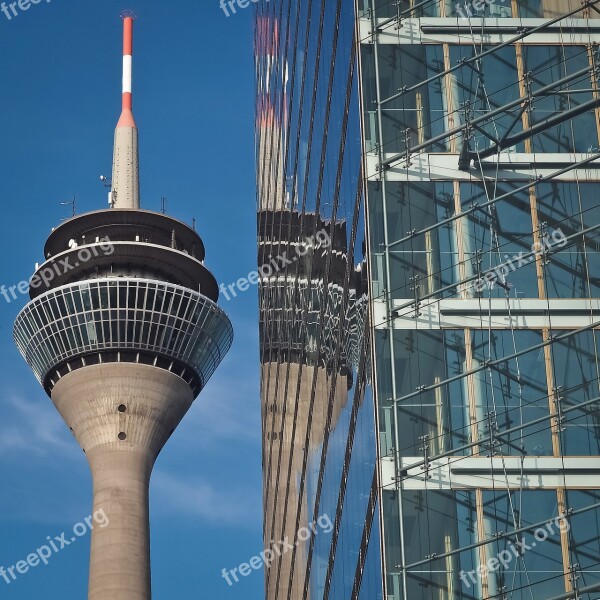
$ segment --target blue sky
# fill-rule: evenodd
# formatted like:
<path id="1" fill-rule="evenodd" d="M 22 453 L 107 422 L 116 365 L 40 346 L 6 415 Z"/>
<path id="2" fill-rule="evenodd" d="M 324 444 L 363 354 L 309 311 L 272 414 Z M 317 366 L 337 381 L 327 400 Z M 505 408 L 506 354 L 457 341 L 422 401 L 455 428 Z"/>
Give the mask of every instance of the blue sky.
<path id="1" fill-rule="evenodd" d="M 98 180 L 101 174 L 110 175 L 113 131 L 120 112 L 121 50 L 121 10 L 128 8 L 138 12 L 134 44 L 134 112 L 140 132 L 142 206 L 159 211 L 161 195 L 168 197 L 168 213 L 190 224 L 194 217 L 207 249 L 207 264 L 220 282 L 231 283 L 255 268 L 256 250 L 253 121 L 252 7 L 226 18 L 216 0 L 121 2 L 113 0 L 53 0 L 35 5 L 10 21 L 0 12 L 0 169 L 2 284 L 9 286 L 29 277 L 42 255 L 43 244 L 51 228 L 70 213 L 60 202 L 76 195 L 78 213 L 106 207 L 106 191 Z M 261 599 L 263 574 L 257 571 L 231 588 L 221 578 L 222 567 L 233 568 L 261 551 L 260 409 L 258 379 L 257 294 L 254 288 L 227 302 L 220 301 L 233 322 L 236 338 L 231 352 L 159 457 L 151 485 L 153 599 Z M 0 360 L 3 392 L 0 396 L 0 566 L 11 566 L 47 541 L 86 517 L 91 508 L 91 482 L 85 457 L 12 343 L 12 324 L 26 297 L 8 303 L 0 296 Z M 55 555 L 48 566 L 38 566 L 9 585 L 0 579 L 0 598 L 11 600 L 86 598 L 89 535 Z"/>

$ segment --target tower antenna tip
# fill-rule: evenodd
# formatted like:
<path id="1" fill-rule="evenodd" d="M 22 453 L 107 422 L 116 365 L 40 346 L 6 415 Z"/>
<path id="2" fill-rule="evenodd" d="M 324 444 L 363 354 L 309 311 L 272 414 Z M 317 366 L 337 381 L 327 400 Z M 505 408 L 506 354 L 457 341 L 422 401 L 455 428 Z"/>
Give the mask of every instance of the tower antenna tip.
<path id="1" fill-rule="evenodd" d="M 131 18 L 135 20 L 137 17 L 136 13 L 132 10 L 125 10 L 120 13 L 120 17 L 123 19 L 127 18 Z"/>

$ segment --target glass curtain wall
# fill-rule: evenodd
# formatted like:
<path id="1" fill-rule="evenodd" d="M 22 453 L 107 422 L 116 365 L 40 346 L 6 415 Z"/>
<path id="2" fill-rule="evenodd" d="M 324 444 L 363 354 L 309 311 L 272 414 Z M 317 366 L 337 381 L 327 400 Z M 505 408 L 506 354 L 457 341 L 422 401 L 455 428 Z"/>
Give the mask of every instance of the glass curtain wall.
<path id="1" fill-rule="evenodd" d="M 600 289 L 600 207 L 598 51 L 600 6 L 582 6 L 578 0 L 467 2 L 357 0 L 359 29 L 365 176 L 381 499 L 381 529 L 386 600 L 408 600 L 597 598 L 600 591 L 600 481 L 596 475 L 600 457 Z"/>

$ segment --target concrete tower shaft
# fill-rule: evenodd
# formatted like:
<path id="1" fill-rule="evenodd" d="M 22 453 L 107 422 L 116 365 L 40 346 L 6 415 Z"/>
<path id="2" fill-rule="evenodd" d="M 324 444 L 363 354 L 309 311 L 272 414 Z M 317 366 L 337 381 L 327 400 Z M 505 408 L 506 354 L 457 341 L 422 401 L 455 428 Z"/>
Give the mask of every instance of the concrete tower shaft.
<path id="1" fill-rule="evenodd" d="M 94 493 L 94 510 L 103 510 L 111 521 L 107 528 L 95 528 L 92 533 L 91 562 L 89 592 L 89 600 L 147 600 L 150 596 L 150 553 L 148 499 L 148 483 L 156 457 L 193 402 L 193 395 L 188 385 L 174 374 L 152 366 L 128 364 L 91 366 L 68 374 L 58 382 L 52 393 L 53 402 L 86 453 L 93 477 Z"/>
<path id="2" fill-rule="evenodd" d="M 137 131 L 131 110 L 131 58 L 133 17 L 125 14 L 123 111 L 116 131 L 113 179 L 114 208 L 77 215 L 53 230 L 44 247 L 45 261 L 31 278 L 30 301 L 18 315 L 13 329 L 16 344 L 87 456 L 93 478 L 94 510 L 106 513 L 110 525 L 92 530 L 89 600 L 149 600 L 151 596 L 148 489 L 151 473 L 157 456 L 232 345 L 233 331 L 227 315 L 217 306 L 218 288 L 213 274 L 204 266 L 205 248 L 194 228 L 163 214 L 139 209 Z"/>

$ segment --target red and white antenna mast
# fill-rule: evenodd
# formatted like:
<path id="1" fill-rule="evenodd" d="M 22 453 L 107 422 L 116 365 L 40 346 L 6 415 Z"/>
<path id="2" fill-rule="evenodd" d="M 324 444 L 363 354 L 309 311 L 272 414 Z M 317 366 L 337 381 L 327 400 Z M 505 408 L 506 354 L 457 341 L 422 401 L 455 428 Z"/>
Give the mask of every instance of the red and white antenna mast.
<path id="1" fill-rule="evenodd" d="M 112 186 L 109 202 L 112 208 L 140 209 L 139 175 L 138 133 L 132 110 L 132 67 L 133 45 L 133 22 L 136 15 L 131 11 L 125 11 L 121 14 L 124 29 L 123 38 L 123 68 L 122 111 L 115 131 L 113 161 Z"/>

